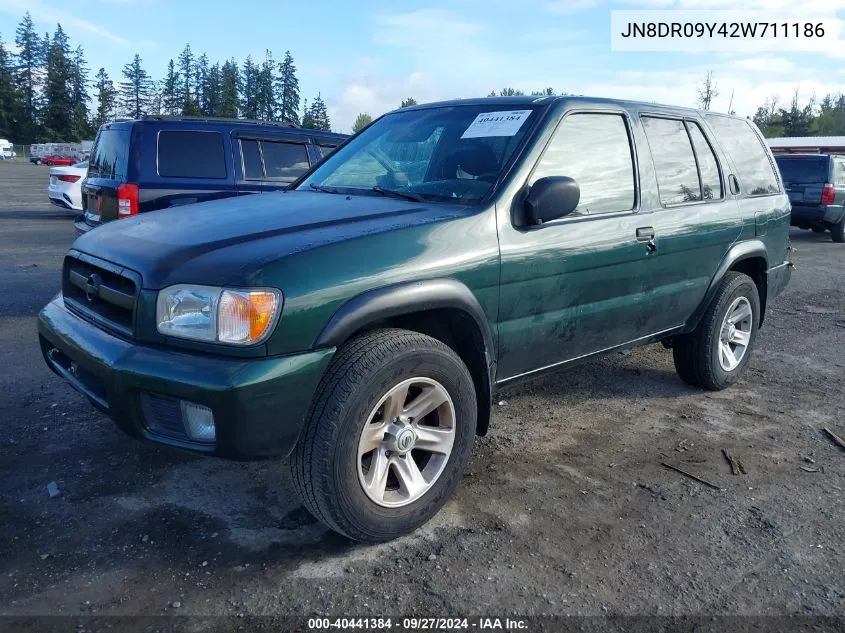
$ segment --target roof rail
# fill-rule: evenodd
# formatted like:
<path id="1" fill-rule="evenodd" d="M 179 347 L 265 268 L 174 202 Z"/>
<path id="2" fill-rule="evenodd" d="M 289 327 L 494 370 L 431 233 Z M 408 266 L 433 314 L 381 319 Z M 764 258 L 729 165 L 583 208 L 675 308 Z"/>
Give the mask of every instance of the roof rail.
<path id="1" fill-rule="evenodd" d="M 187 121 L 217 123 L 228 123 L 286 127 L 297 127 L 292 123 L 288 121 L 269 121 L 250 119 L 231 118 L 207 116 L 179 115 L 142 115 L 139 120 L 152 121 Z"/>

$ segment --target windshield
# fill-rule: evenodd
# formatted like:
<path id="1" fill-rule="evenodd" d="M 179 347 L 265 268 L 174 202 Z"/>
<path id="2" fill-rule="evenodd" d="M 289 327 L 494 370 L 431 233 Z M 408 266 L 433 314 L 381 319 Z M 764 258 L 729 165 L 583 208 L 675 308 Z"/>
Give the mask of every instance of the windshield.
<path id="1" fill-rule="evenodd" d="M 506 110 L 500 104 L 487 106 L 456 106 L 395 112 L 380 119 L 331 156 L 297 187 L 301 190 L 317 189 L 332 193 L 377 195 L 395 194 L 412 199 L 456 201 L 464 203 L 476 203 L 489 192 L 538 116 L 536 106 L 521 106 L 513 110 Z"/>
<path id="2" fill-rule="evenodd" d="M 780 169 L 783 181 L 786 183 L 799 184 L 819 184 L 828 182 L 828 156 L 808 157 L 783 157 L 776 157 L 776 161 Z"/>

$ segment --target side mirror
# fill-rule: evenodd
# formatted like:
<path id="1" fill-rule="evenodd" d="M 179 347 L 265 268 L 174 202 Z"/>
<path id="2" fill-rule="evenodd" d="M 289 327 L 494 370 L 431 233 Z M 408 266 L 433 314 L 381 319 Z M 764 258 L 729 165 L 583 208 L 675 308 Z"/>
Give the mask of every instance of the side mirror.
<path id="1" fill-rule="evenodd" d="M 580 189 L 576 181 L 570 177 L 560 176 L 551 176 L 541 178 L 532 185 L 524 202 L 526 217 L 529 224 L 538 224 L 563 217 L 571 213 L 577 208 L 580 198 Z"/>

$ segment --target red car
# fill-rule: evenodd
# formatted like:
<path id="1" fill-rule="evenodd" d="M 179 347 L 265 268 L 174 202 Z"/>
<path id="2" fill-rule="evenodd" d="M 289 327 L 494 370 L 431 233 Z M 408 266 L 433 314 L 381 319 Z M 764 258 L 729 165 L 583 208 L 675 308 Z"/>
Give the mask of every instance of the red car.
<path id="1" fill-rule="evenodd" d="M 49 155 L 40 159 L 42 164 L 50 166 L 68 166 L 76 163 L 80 160 L 78 157 Z"/>

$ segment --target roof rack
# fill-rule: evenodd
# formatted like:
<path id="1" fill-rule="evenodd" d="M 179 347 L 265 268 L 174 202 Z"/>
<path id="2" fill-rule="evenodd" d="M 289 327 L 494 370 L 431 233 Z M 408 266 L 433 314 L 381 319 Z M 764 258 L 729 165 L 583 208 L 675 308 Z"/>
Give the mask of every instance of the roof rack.
<path id="1" fill-rule="evenodd" d="M 250 125 L 274 126 L 290 128 L 297 127 L 289 121 L 269 121 L 250 119 L 231 118 L 204 116 L 178 115 L 142 115 L 139 120 L 158 121 L 187 121 L 198 122 L 221 123 L 230 123 Z"/>

